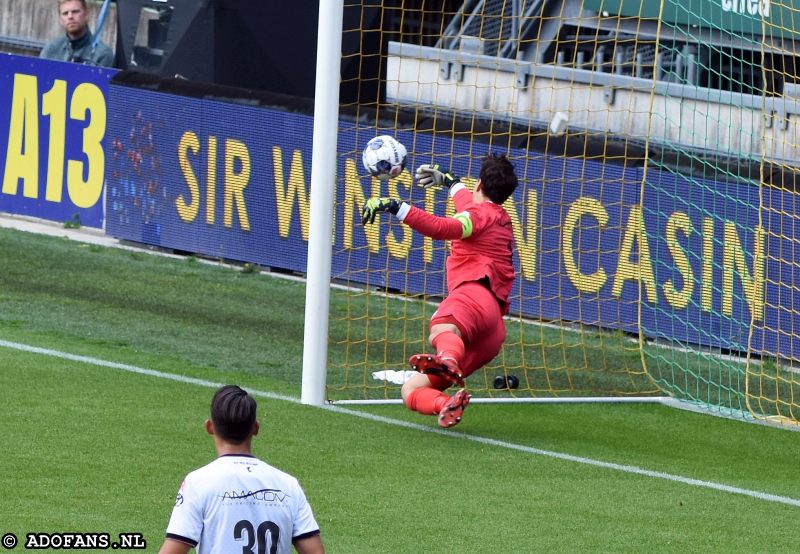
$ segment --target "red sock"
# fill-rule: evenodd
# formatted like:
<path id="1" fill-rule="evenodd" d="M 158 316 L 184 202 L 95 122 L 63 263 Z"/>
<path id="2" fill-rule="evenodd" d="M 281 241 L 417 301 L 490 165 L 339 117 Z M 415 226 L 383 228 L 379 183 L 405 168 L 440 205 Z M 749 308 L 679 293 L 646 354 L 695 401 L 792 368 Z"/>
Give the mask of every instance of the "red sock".
<path id="1" fill-rule="evenodd" d="M 454 359 L 460 365 L 465 352 L 465 347 L 462 338 L 452 331 L 447 331 L 439 334 L 434 337 L 432 344 L 440 357 L 449 358 Z"/>
<path id="2" fill-rule="evenodd" d="M 437 415 L 449 399 L 449 396 L 436 389 L 428 387 L 423 387 L 414 390 L 409 394 L 406 400 L 406 405 L 409 409 L 425 415 Z"/>

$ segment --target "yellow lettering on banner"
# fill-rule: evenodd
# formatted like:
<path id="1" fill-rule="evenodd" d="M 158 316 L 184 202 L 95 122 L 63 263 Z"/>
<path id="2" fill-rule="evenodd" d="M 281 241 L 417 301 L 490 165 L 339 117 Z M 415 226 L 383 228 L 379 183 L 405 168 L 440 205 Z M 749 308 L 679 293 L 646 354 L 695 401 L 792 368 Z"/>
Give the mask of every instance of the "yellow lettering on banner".
<path id="1" fill-rule="evenodd" d="M 460 182 L 471 192 L 473 192 L 477 183 L 479 179 L 472 177 L 464 177 L 460 178 Z"/>
<path id="2" fill-rule="evenodd" d="M 565 268 L 569 279 L 578 291 L 592 293 L 598 292 L 606 284 L 607 276 L 605 270 L 601 267 L 594 273 L 589 275 L 581 273 L 579 266 L 574 256 L 574 236 L 580 219 L 586 215 L 596 218 L 601 229 L 607 225 L 609 217 L 607 212 L 601 203 L 595 199 L 587 197 L 578 198 L 570 207 L 564 221 L 562 235 L 562 249 Z"/>
<path id="3" fill-rule="evenodd" d="M 288 181 L 284 179 L 283 162 L 281 147 L 273 146 L 273 164 L 275 179 L 275 192 L 279 235 L 285 238 L 289 236 L 292 218 L 293 208 L 296 200 L 298 207 L 302 240 L 308 241 L 309 233 L 310 210 L 302 159 L 302 153 L 299 149 L 293 151 Z"/>
<path id="4" fill-rule="evenodd" d="M 714 221 L 710 216 L 703 219 L 702 263 L 701 300 L 701 309 L 705 311 L 712 311 L 713 307 L 713 288 L 714 240 Z"/>
<path id="5" fill-rule="evenodd" d="M 398 259 L 407 259 L 412 243 L 412 230 L 409 226 L 400 224 L 398 229 L 401 229 L 402 239 L 397 241 L 395 234 L 391 230 L 388 232 L 386 240 L 387 248 L 391 256 Z M 398 185 L 402 184 L 406 189 L 410 189 L 412 185 L 412 178 L 410 173 L 403 171 L 397 178 L 390 180 L 388 185 L 389 191 L 388 193 L 390 198 L 403 198 L 408 197 L 408 192 L 400 193 Z M 387 218 L 394 218 L 390 215 L 386 215 Z"/>
<path id="6" fill-rule="evenodd" d="M 343 197 L 344 218 L 343 225 L 343 248 L 352 249 L 353 243 L 354 222 L 357 214 L 360 223 L 361 211 L 367 199 L 362 188 L 358 171 L 355 162 L 349 158 L 345 162 L 345 173 Z M 362 226 L 366 238 L 369 251 L 374 253 L 380 250 L 380 224 Z M 371 192 L 369 197 L 381 196 L 381 181 L 372 177 L 371 181 Z"/>
<path id="7" fill-rule="evenodd" d="M 175 201 L 176 208 L 180 219 L 186 223 L 190 223 L 194 221 L 198 213 L 200 202 L 199 183 L 196 175 L 188 159 L 188 151 L 195 155 L 199 153 L 200 149 L 200 141 L 196 133 L 187 130 L 180 138 L 178 146 L 178 153 L 179 165 L 185 181 L 189 189 L 189 198 L 187 202 L 183 194 L 178 195 Z"/>
<path id="8" fill-rule="evenodd" d="M 535 280 L 537 267 L 538 223 L 538 194 L 536 190 L 528 189 L 525 223 L 524 228 L 520 221 L 514 201 L 510 198 L 503 204 L 511 219 L 515 240 L 517 247 L 521 273 L 523 278 L 531 282 Z"/>
<path id="9" fill-rule="evenodd" d="M 38 198 L 39 132 L 38 119 L 39 115 L 37 78 L 31 75 L 15 74 L 9 126 L 6 159 L 2 192 L 11 195 L 16 195 L 19 181 L 23 180 L 23 195 L 28 198 Z"/>
<path id="10" fill-rule="evenodd" d="M 216 166 L 218 147 L 218 141 L 216 136 L 212 135 L 208 137 L 208 147 L 206 159 L 206 207 L 205 222 L 209 225 L 214 225 L 216 218 Z"/>
<path id="11" fill-rule="evenodd" d="M 432 238 L 423 235 L 419 235 L 422 237 L 423 245 L 422 249 L 423 257 L 423 262 L 426 264 L 433 262 L 434 243 Z M 438 191 L 434 188 L 424 189 L 424 209 L 429 213 L 434 213 L 437 193 Z M 453 202 L 448 202 L 449 207 Z"/>
<path id="12" fill-rule="evenodd" d="M 630 211 L 624 234 L 616 272 L 612 289 L 612 295 L 620 297 L 625 281 L 632 280 L 643 286 L 649 303 L 657 304 L 657 290 L 647 234 L 641 207 L 633 206 Z M 631 260 L 634 248 L 634 244 L 638 244 L 638 261 Z"/>
<path id="13" fill-rule="evenodd" d="M 67 186 L 71 200 L 77 207 L 86 208 L 96 205 L 102 193 L 104 177 L 105 154 L 101 143 L 105 135 L 107 114 L 104 96 L 99 88 L 92 83 L 81 83 L 74 91 L 70 107 L 70 117 L 75 120 L 84 121 L 88 111 L 89 115 L 89 122 L 83 131 L 83 151 L 86 157 L 87 163 L 77 160 L 67 160 Z M 83 177 L 84 171 L 88 175 L 85 181 Z"/>
<path id="14" fill-rule="evenodd" d="M 239 226 L 246 231 L 250 231 L 250 226 L 244 196 L 244 189 L 248 186 L 251 173 L 251 161 L 248 149 L 243 142 L 233 139 L 227 139 L 225 143 L 224 210 L 224 226 L 232 228 L 233 211 L 235 207 L 239 217 Z M 236 172 L 236 164 L 237 160 L 241 166 L 241 170 Z"/>
<path id="15" fill-rule="evenodd" d="M 668 279 L 663 286 L 664 295 L 668 303 L 675 309 L 685 309 L 690 302 L 694 287 L 694 279 L 693 272 L 686 253 L 679 241 L 677 236 L 679 232 L 687 239 L 693 231 L 693 226 L 687 214 L 680 212 L 675 212 L 668 218 L 666 229 L 666 238 L 667 247 L 674 261 L 683 283 L 683 288 L 678 290 L 673 279 Z"/>
<path id="16" fill-rule="evenodd" d="M 45 195 L 46 200 L 59 203 L 62 199 L 62 193 L 64 181 L 64 167 L 65 149 L 67 86 L 66 82 L 62 80 L 55 80 L 51 89 L 42 96 L 42 114 L 49 117 L 50 122 L 48 155 L 47 176 Z"/>
<path id="17" fill-rule="evenodd" d="M 732 312 L 734 273 L 738 271 L 742 284 L 744 295 L 753 318 L 758 321 L 763 320 L 764 312 L 764 282 L 765 264 L 764 247 L 765 233 L 762 227 L 758 225 L 754 234 L 752 276 L 746 264 L 745 254 L 736 230 L 736 223 L 727 220 L 724 225 L 723 258 L 722 311 L 724 315 L 731 316 Z"/>

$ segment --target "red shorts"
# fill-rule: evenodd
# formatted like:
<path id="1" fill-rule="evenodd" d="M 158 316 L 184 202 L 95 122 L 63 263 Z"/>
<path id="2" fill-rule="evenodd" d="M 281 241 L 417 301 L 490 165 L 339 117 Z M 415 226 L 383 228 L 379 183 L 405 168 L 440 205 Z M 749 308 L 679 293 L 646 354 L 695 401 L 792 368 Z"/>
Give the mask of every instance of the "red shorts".
<path id="1" fill-rule="evenodd" d="M 444 299 L 430 320 L 430 326 L 445 323 L 454 324 L 459 330 L 465 346 L 465 354 L 460 363 L 461 371 L 465 378 L 487 364 L 497 356 L 506 337 L 506 329 L 499 302 L 491 291 L 479 282 L 472 281 L 461 284 Z"/>

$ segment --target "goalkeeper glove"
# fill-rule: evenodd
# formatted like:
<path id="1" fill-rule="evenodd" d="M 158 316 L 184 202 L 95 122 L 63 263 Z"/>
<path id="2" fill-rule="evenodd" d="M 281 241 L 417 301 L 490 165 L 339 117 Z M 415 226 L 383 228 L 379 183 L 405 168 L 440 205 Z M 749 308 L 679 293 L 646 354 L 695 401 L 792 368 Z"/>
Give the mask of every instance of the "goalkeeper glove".
<path id="1" fill-rule="evenodd" d="M 454 184 L 460 180 L 449 172 L 449 170 L 442 170 L 438 164 L 423 164 L 418 167 L 415 174 L 418 184 L 426 189 L 435 186 L 445 186 L 449 189 Z"/>
<path id="2" fill-rule="evenodd" d="M 378 212 L 387 212 L 396 215 L 400 208 L 401 204 L 398 200 L 391 198 L 370 198 L 365 204 L 362 210 L 362 215 L 361 219 L 362 225 L 366 225 L 366 223 L 373 223 Z"/>

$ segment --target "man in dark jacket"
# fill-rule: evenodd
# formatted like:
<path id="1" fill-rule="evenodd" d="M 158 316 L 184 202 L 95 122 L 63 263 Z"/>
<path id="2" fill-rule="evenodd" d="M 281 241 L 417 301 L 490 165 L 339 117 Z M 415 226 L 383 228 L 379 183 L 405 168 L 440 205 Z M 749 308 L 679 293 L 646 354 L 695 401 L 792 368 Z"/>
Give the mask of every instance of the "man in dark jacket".
<path id="1" fill-rule="evenodd" d="M 53 40 L 44 47 L 40 54 L 40 58 L 52 59 L 99 66 L 112 67 L 114 63 L 114 53 L 107 45 L 95 39 L 88 26 L 88 13 L 86 0 L 58 0 L 59 21 L 65 30 L 65 34 Z"/>

